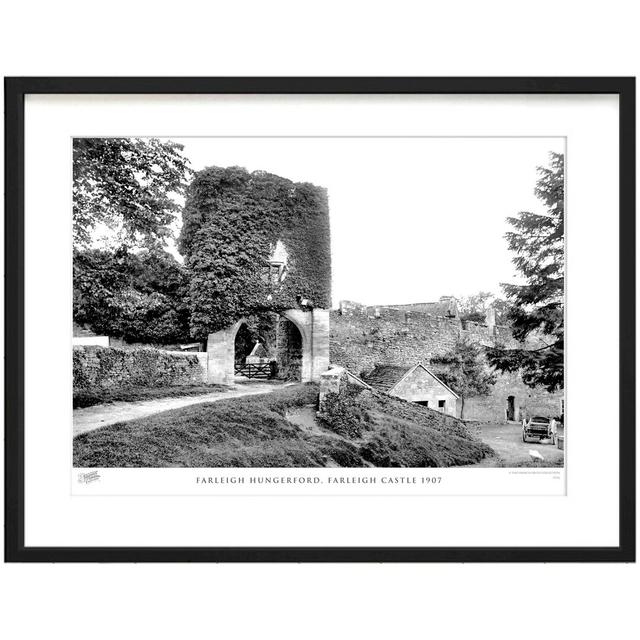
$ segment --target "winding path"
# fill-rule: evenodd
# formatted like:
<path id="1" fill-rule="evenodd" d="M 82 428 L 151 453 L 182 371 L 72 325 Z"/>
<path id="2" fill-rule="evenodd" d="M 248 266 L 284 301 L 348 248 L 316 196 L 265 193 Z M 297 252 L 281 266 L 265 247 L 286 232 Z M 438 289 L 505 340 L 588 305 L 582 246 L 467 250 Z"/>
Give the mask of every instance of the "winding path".
<path id="1" fill-rule="evenodd" d="M 147 416 L 164 411 L 196 404 L 254 395 L 270 393 L 286 386 L 286 384 L 256 383 L 245 383 L 231 387 L 228 391 L 224 390 L 202 395 L 165 398 L 131 402 L 116 402 L 77 409 L 73 410 L 73 437 L 80 434 L 119 422 L 127 421 Z"/>

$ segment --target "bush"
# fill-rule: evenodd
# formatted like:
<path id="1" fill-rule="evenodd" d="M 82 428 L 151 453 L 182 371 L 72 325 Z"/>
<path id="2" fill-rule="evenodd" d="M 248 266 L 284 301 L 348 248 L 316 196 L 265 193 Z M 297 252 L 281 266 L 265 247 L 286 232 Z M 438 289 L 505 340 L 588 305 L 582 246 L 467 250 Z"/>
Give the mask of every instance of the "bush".
<path id="1" fill-rule="evenodd" d="M 86 325 L 99 335 L 107 335 L 145 344 L 172 344 L 189 340 L 189 311 L 186 300 L 188 289 L 188 278 L 186 270 L 172 255 L 158 249 L 136 253 L 121 248 L 115 251 L 97 250 L 74 251 L 73 270 L 73 289 L 74 293 L 73 310 L 74 321 L 81 325 Z"/>
<path id="2" fill-rule="evenodd" d="M 328 393 L 323 402 L 323 411 L 321 419 L 324 425 L 336 433 L 349 438 L 359 438 L 367 427 L 367 420 L 362 409 L 361 409 L 354 400 L 362 389 L 349 385 L 340 393 Z"/>

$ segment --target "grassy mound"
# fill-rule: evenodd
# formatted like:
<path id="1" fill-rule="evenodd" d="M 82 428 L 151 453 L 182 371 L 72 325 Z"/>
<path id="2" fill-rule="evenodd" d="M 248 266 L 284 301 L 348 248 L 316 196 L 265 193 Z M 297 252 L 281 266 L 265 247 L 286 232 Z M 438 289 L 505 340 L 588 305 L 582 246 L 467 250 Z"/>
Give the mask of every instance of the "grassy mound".
<path id="1" fill-rule="evenodd" d="M 309 437 L 284 417 L 288 409 L 315 402 L 319 391 L 316 385 L 296 385 L 270 394 L 223 400 L 176 409 L 133 421 L 112 425 L 80 435 L 74 439 L 74 466 L 93 467 L 310 467 L 324 466 L 326 456 L 334 454 L 332 438 Z M 346 446 L 335 454 L 346 463 L 355 463 L 359 460 L 355 448 Z"/>
<path id="2" fill-rule="evenodd" d="M 378 467 L 444 467 L 471 464 L 493 454 L 493 450 L 470 434 L 463 422 L 451 416 L 402 400 L 354 386 L 348 388 L 340 394 L 329 395 L 325 403 L 325 412 L 321 420 L 331 430 L 361 442 L 359 452 L 366 461 Z"/>
<path id="3" fill-rule="evenodd" d="M 332 466 L 349 467 L 384 466 L 425 467 L 458 465 L 478 461 L 492 450 L 465 433 L 448 433 L 445 428 L 441 431 L 406 417 L 388 413 L 383 402 L 365 408 L 356 406 L 361 423 L 357 432 L 345 432 L 328 416 L 312 431 L 304 430 L 287 419 L 288 412 L 316 403 L 318 392 L 317 384 L 294 385 L 271 393 L 189 406 L 133 421 L 112 425 L 77 436 L 74 440 L 74 466 L 89 467 L 317 467 Z M 457 428 L 465 428 L 458 420 Z M 367 399 L 362 395 L 357 402 Z"/>

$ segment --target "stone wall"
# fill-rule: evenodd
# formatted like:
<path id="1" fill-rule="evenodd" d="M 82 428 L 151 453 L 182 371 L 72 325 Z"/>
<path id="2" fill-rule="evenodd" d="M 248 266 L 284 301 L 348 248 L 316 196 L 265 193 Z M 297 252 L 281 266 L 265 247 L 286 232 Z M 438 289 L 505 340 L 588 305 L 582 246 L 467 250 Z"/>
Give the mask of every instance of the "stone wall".
<path id="1" fill-rule="evenodd" d="M 345 391 L 346 385 L 352 385 L 371 390 L 370 386 L 359 378 L 351 373 L 343 367 L 333 367 L 320 375 L 320 385 L 318 407 L 321 414 L 324 409 L 324 404 L 330 394 L 339 394 Z"/>
<path id="2" fill-rule="evenodd" d="M 74 391 L 85 390 L 104 390 L 132 386 L 157 387 L 184 385 L 198 385 L 206 383 L 207 375 L 206 369 L 207 363 L 205 353 L 178 353 L 158 350 L 153 348 L 127 349 L 93 346 L 79 346 L 73 348 L 73 375 Z"/>
<path id="3" fill-rule="evenodd" d="M 459 338 L 465 337 L 484 346 L 501 345 L 511 349 L 519 346 L 508 326 L 490 326 L 473 322 L 462 322 L 459 318 L 439 316 L 383 306 L 366 306 L 351 302 L 341 303 L 340 310 L 331 311 L 331 338 L 330 347 L 332 364 L 344 367 L 358 376 L 365 375 L 373 370 L 376 364 L 407 366 L 420 363 L 429 365 L 431 358 L 448 352 Z M 550 394 L 543 388 L 532 389 L 523 383 L 519 374 L 498 374 L 498 379 L 489 396 L 465 399 L 464 419 L 495 421 L 505 421 L 508 396 L 514 396 L 516 419 L 521 419 L 527 411 L 530 415 L 537 412 L 543 415 L 561 415 L 563 393 Z M 533 337 L 526 346 L 533 347 L 540 343 Z"/>
<path id="4" fill-rule="evenodd" d="M 549 393 L 543 387 L 531 388 L 523 383 L 518 373 L 504 373 L 498 375 L 496 383 L 493 387 L 490 395 L 466 398 L 464 408 L 464 418 L 479 421 L 507 421 L 507 405 L 509 396 L 514 396 L 515 420 L 519 421 L 528 416 L 539 415 L 554 417 L 560 416 L 563 411 L 563 392 Z"/>
<path id="5" fill-rule="evenodd" d="M 350 312 L 331 311 L 331 335 L 330 350 L 332 363 L 345 367 L 357 375 L 370 372 L 377 363 L 391 364 L 401 366 L 422 363 L 428 364 L 431 357 L 444 354 L 454 345 L 462 329 L 461 323 L 453 319 L 381 307 L 363 307 Z"/>

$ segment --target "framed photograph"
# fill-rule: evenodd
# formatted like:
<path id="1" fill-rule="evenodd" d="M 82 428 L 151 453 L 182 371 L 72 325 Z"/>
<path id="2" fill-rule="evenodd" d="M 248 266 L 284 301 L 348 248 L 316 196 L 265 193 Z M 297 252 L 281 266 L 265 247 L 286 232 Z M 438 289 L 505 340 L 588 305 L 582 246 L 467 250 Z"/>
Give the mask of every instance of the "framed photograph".
<path id="1" fill-rule="evenodd" d="M 6 561 L 264 562 L 633 562 L 635 552 L 635 78 L 133 78 L 5 78 L 6 256 Z"/>

